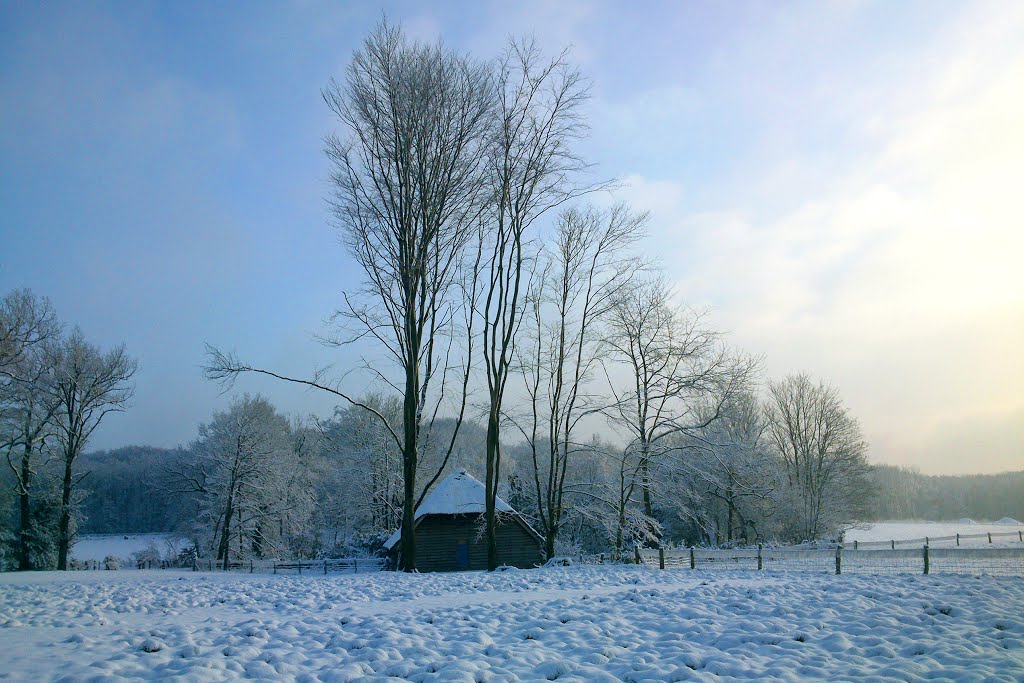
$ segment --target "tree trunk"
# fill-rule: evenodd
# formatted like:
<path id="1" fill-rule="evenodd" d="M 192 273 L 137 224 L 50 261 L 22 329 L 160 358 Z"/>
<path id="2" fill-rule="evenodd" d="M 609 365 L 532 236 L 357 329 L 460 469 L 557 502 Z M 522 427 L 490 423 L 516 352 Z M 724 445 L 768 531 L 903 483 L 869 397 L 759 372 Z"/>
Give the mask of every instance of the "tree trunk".
<path id="1" fill-rule="evenodd" d="M 19 523 L 18 568 L 23 571 L 32 569 L 29 546 L 31 537 L 33 532 L 32 525 L 29 489 L 32 474 L 30 466 L 31 458 L 31 444 L 27 443 L 24 448 L 21 464 L 19 500 Z"/>
<path id="2" fill-rule="evenodd" d="M 403 409 L 404 430 L 403 463 L 404 494 L 403 515 L 400 540 L 400 570 L 413 573 L 416 569 L 415 532 L 415 482 L 417 467 L 417 408 L 419 397 L 418 360 L 412 358 L 406 366 L 406 382 Z"/>
<path id="3" fill-rule="evenodd" d="M 485 514 L 487 561 L 488 570 L 492 571 L 496 569 L 498 565 L 496 538 L 495 504 L 498 475 L 499 442 L 500 436 L 499 416 L 492 400 L 492 406 L 489 413 L 486 437 L 486 471 Z"/>
<path id="4" fill-rule="evenodd" d="M 218 551 L 218 555 L 217 559 L 222 561 L 222 568 L 226 571 L 229 567 L 230 535 L 231 523 L 234 511 L 233 500 L 234 495 L 233 490 L 229 494 L 225 514 L 224 524 Z"/>
<path id="5" fill-rule="evenodd" d="M 66 457 L 64 475 L 62 483 L 62 490 L 61 507 L 58 530 L 58 553 L 57 570 L 67 570 L 67 563 L 70 547 L 71 496 L 72 492 L 72 460 Z"/>

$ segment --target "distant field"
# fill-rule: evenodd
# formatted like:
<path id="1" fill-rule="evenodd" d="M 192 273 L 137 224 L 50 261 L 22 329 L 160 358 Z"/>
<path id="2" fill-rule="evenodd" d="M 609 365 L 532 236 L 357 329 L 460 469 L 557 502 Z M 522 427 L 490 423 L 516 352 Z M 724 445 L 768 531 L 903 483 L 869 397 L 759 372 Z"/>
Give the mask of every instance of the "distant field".
<path id="1" fill-rule="evenodd" d="M 856 541 L 865 542 L 952 536 L 957 534 L 968 535 L 991 533 L 996 534 L 1004 534 L 1024 529 L 1024 525 L 985 523 L 895 521 L 894 521 L 871 523 L 867 529 L 854 529 L 846 532 L 845 540 L 849 542 Z M 976 542 L 988 542 L 985 540 Z"/>
<path id="2" fill-rule="evenodd" d="M 71 552 L 71 558 L 83 561 L 101 561 L 108 556 L 115 556 L 122 560 L 130 560 L 134 553 L 144 550 L 151 545 L 155 546 L 162 556 L 166 556 L 170 548 L 169 541 L 173 538 L 170 534 L 162 533 L 151 533 L 149 534 L 110 534 L 82 535 L 76 541 Z M 180 543 L 174 547 L 180 547 Z"/>

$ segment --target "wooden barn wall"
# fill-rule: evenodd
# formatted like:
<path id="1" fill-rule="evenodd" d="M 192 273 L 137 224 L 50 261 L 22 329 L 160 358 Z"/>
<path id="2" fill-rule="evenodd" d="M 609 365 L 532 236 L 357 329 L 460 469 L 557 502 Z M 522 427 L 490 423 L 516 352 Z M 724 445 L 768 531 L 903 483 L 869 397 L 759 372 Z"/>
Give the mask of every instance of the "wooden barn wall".
<path id="1" fill-rule="evenodd" d="M 477 516 L 440 516 L 428 515 L 421 520 L 416 529 L 416 568 L 422 572 L 459 570 L 456 559 L 457 542 L 464 541 L 468 544 L 469 570 L 487 570 L 486 542 L 482 535 L 478 540 Z M 520 568 L 532 568 L 542 563 L 543 555 L 540 542 L 515 521 L 508 521 L 498 526 L 496 533 L 499 563 Z"/>

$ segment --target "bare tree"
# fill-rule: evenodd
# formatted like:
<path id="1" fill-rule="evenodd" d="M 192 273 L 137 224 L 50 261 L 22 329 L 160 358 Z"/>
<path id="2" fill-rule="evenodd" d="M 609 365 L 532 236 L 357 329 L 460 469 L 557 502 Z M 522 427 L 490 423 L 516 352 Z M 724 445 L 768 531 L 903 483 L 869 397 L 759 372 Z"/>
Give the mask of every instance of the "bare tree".
<path id="1" fill-rule="evenodd" d="M 840 397 L 837 389 L 822 382 L 815 383 L 807 374 L 790 375 L 780 381 L 769 382 L 769 398 L 765 409 L 770 439 L 785 467 L 787 479 L 791 490 L 790 505 L 795 517 L 791 535 L 799 540 L 819 538 L 822 534 L 839 532 L 843 525 L 854 521 L 867 498 L 869 489 L 866 478 L 871 469 L 866 457 L 867 445 L 862 436 L 858 421 L 852 417 Z"/>
<path id="2" fill-rule="evenodd" d="M 76 329 L 59 347 L 54 361 L 55 375 L 54 383 L 58 399 L 55 431 L 62 458 L 63 471 L 58 539 L 58 570 L 67 570 L 68 555 L 73 538 L 72 519 L 72 493 L 87 473 L 75 477 L 73 469 L 75 462 L 95 430 L 109 413 L 124 411 L 134 391 L 131 381 L 138 364 L 127 355 L 124 345 L 118 346 L 105 353 L 85 340 L 80 330 Z"/>
<path id="3" fill-rule="evenodd" d="M 572 454 L 590 447 L 576 443 L 574 433 L 582 420 L 605 407 L 609 401 L 589 387 L 603 350 L 600 328 L 623 289 L 646 265 L 631 249 L 643 233 L 648 214 L 632 212 L 625 204 L 618 204 L 607 210 L 570 208 L 559 215 L 552 246 L 541 255 L 542 265 L 528 298 L 527 323 L 522 334 L 530 340 L 517 348 L 518 365 L 526 386 L 528 416 L 513 420 L 525 438 L 532 454 L 532 478 L 536 494 L 537 520 L 544 536 L 547 556 L 552 557 L 565 510 L 566 479 Z"/>
<path id="4" fill-rule="evenodd" d="M 493 91 L 490 69 L 484 64 L 459 55 L 440 44 L 410 43 L 399 29 L 381 23 L 354 55 L 343 83 L 332 81 L 323 92 L 323 99 L 346 131 L 343 136 L 328 135 L 324 148 L 332 166 L 330 207 L 346 246 L 364 273 L 364 288 L 358 295 L 348 296 L 335 318 L 345 330 L 326 342 L 343 345 L 368 338 L 394 360 L 402 376 L 396 383 L 367 362 L 367 369 L 403 397 L 402 421 L 396 424 L 377 411 L 325 381 L 320 373 L 312 380 L 294 379 L 246 365 L 213 349 L 207 375 L 215 379 L 228 379 L 240 372 L 259 372 L 328 391 L 380 418 L 402 453 L 404 492 L 400 567 L 408 572 L 415 569 L 414 517 L 419 448 L 441 403 L 455 336 L 453 330 L 461 302 L 461 265 L 477 225 L 487 187 L 485 143 L 492 123 Z M 463 406 L 468 383 L 463 381 Z M 468 371 L 471 360 L 459 366 Z"/>
<path id="5" fill-rule="evenodd" d="M 587 166 L 574 152 L 571 144 L 587 132 L 581 109 L 587 97 L 587 85 L 580 72 L 569 63 L 566 52 L 546 61 L 534 41 L 513 41 L 499 61 L 496 88 L 498 103 L 490 153 L 493 194 L 484 237 L 486 244 L 486 277 L 483 311 L 483 351 L 487 388 L 487 421 L 485 495 L 485 519 L 488 568 L 497 568 L 495 503 L 501 468 L 501 431 L 505 390 L 515 356 L 516 336 L 521 326 L 532 267 L 531 227 L 544 213 L 597 186 L 580 186 L 578 176 Z"/>
<path id="6" fill-rule="evenodd" d="M 621 294 L 612 309 L 606 341 L 610 348 L 613 363 L 625 369 L 625 388 L 616 391 L 610 374 L 608 379 L 616 398 L 614 406 L 606 412 L 612 423 L 628 437 L 627 452 L 634 452 L 635 472 L 642 495 L 644 516 L 654 520 L 653 489 L 653 466 L 673 448 L 668 437 L 681 434 L 695 435 L 719 418 L 722 407 L 731 396 L 744 387 L 757 366 L 757 361 L 733 356 L 721 342 L 719 334 L 705 327 L 703 313 L 677 308 L 671 304 L 671 293 L 663 279 L 643 281 Z M 632 480 L 624 474 L 623 481 Z"/>
<path id="7" fill-rule="evenodd" d="M 52 305 L 47 297 L 38 298 L 28 289 L 16 289 L 7 294 L 0 303 L 0 392 L 10 382 L 19 380 L 18 368 L 32 367 L 21 363 L 22 356 L 35 346 L 60 334 L 60 328 Z"/>

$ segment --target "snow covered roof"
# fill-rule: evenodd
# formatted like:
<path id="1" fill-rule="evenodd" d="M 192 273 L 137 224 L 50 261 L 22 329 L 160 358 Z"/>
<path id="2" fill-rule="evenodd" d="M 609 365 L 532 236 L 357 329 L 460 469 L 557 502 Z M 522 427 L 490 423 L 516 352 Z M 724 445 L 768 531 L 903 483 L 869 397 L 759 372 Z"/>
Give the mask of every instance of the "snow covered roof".
<path id="1" fill-rule="evenodd" d="M 485 510 L 485 485 L 471 475 L 464 469 L 460 469 L 436 486 L 425 498 L 416 510 L 414 519 L 418 520 L 426 515 L 482 514 Z M 399 540 L 402 531 L 399 527 L 384 544 L 384 548 L 390 550 Z M 500 498 L 496 496 L 495 507 L 498 512 L 514 512 L 513 508 Z"/>

